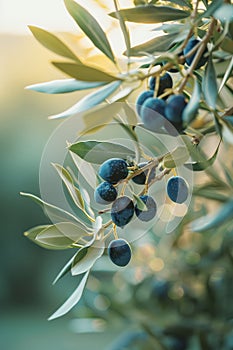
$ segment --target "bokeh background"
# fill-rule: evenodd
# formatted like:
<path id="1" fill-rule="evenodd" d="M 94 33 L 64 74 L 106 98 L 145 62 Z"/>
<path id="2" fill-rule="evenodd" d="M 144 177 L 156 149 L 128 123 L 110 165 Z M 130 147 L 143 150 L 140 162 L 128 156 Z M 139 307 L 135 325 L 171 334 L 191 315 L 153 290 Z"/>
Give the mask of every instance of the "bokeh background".
<path id="1" fill-rule="evenodd" d="M 75 287 L 75 280 L 68 278 L 54 288 L 51 283 L 59 270 L 69 258 L 71 253 L 47 251 L 33 244 L 22 235 L 25 230 L 38 224 L 46 223 L 47 219 L 37 205 L 19 195 L 20 191 L 30 192 L 39 195 L 39 173 L 40 159 L 45 145 L 51 133 L 60 122 L 47 120 L 47 116 L 66 109 L 81 97 L 82 93 L 56 96 L 39 94 L 24 89 L 26 85 L 65 77 L 48 63 L 57 56 L 51 54 L 32 37 L 27 27 L 28 24 L 36 25 L 51 31 L 59 31 L 77 50 L 80 56 L 89 57 L 95 55 L 88 40 L 83 38 L 81 33 L 66 11 L 62 0 L 28 0 L 16 1 L 0 0 L 0 80 L 0 107 L 1 173 L 1 190 L 0 277 L 0 348 L 6 350 L 40 349 L 49 350 L 54 349 L 58 350 L 87 349 L 97 348 L 102 349 L 118 334 L 122 326 L 114 324 L 106 333 L 84 333 L 93 326 L 83 320 L 79 333 L 71 322 L 75 314 L 53 322 L 48 322 L 47 318 L 68 296 Z M 79 1 L 100 19 L 106 30 L 111 31 L 111 39 L 115 37 L 116 26 L 108 21 L 105 11 L 110 9 L 106 1 Z M 122 53 L 123 47 L 119 40 L 114 40 L 115 49 Z M 146 34 L 140 32 L 134 40 L 143 39 Z"/>
<path id="2" fill-rule="evenodd" d="M 103 261 L 90 279 L 87 290 L 79 306 L 63 318 L 50 322 L 46 320 L 70 294 L 78 281 L 68 276 L 56 285 L 52 286 L 53 279 L 73 253 L 68 251 L 49 251 L 36 246 L 23 236 L 23 232 L 33 226 L 47 223 L 47 219 L 39 207 L 27 199 L 20 196 L 20 191 L 29 192 L 39 195 L 39 171 L 41 155 L 48 139 L 60 122 L 48 120 L 48 116 L 65 110 L 83 96 L 82 92 L 60 95 L 46 95 L 25 90 L 25 86 L 54 79 L 60 79 L 66 77 L 48 63 L 56 57 L 40 45 L 31 35 L 26 25 L 32 24 L 60 34 L 79 55 L 87 60 L 98 63 L 100 59 L 90 43 L 82 34 L 66 11 L 62 0 L 0 0 L 0 122 L 1 158 L 0 185 L 1 197 L 0 208 L 1 218 L 0 249 L 0 349 L 9 350 L 40 350 L 107 349 L 129 349 L 122 345 L 110 346 L 114 339 L 125 333 L 125 345 L 134 338 L 139 347 L 132 345 L 130 349 L 151 350 L 162 348 L 155 335 L 162 329 L 167 329 L 163 335 L 169 343 L 168 349 L 187 349 L 187 336 L 191 338 L 189 350 L 207 349 L 206 340 L 209 333 L 216 350 L 233 350 L 232 314 L 232 263 L 233 259 L 232 238 L 233 227 L 227 224 L 220 230 L 203 235 L 183 231 L 183 224 L 177 233 L 166 238 L 159 245 L 160 239 L 155 227 L 152 238 L 147 237 L 139 252 L 135 252 L 133 266 L 121 274 L 112 274 L 111 267 Z M 116 21 L 108 19 L 106 13 L 113 9 L 109 1 L 79 0 L 100 22 L 109 35 L 113 47 L 119 57 L 124 48 Z M 149 32 L 150 25 L 137 27 L 132 25 L 132 45 L 153 37 L 156 32 Z M 232 163 L 227 155 L 232 153 L 232 147 L 225 145 L 221 150 L 220 160 Z M 197 206 L 197 213 L 204 215 L 206 209 L 202 199 Z M 212 138 L 206 148 L 210 155 L 216 144 L 216 138 Z M 169 330 L 164 325 L 171 321 L 178 327 Z M 224 341 L 214 330 L 228 334 Z M 220 204 L 214 200 L 208 207 L 214 209 Z M 133 5 L 131 0 L 123 0 L 122 6 Z M 187 215 L 184 225 L 191 219 Z M 152 331 L 149 326 L 159 326 Z M 189 324 L 186 319 L 192 320 L 194 324 Z M 198 179 L 203 182 L 203 173 Z"/>

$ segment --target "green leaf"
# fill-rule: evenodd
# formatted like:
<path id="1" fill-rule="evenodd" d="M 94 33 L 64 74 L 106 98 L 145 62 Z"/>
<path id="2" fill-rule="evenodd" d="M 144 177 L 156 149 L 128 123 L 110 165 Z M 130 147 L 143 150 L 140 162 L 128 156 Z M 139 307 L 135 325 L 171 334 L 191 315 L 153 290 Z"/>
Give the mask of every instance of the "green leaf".
<path id="1" fill-rule="evenodd" d="M 218 93 L 220 93 L 220 92 L 225 85 L 232 72 L 233 66 L 233 56 L 232 58 L 227 69 L 221 82 L 221 84 L 219 88 Z"/>
<path id="2" fill-rule="evenodd" d="M 221 193 L 222 192 L 217 192 L 215 186 L 206 188 L 205 187 L 204 185 L 203 187 L 194 189 L 193 191 L 193 195 L 196 196 L 204 198 L 218 201 L 223 202 L 224 202 L 228 201 L 229 197 L 228 196 Z"/>
<path id="3" fill-rule="evenodd" d="M 104 251 L 104 241 L 98 241 L 98 245 L 96 246 L 86 247 L 81 249 L 79 254 L 77 254 L 73 262 L 71 272 L 73 276 L 81 274 L 91 269 L 94 264 L 98 258 L 99 258 L 103 255 Z M 80 256 L 81 253 L 81 258 Z"/>
<path id="4" fill-rule="evenodd" d="M 82 30 L 98 49 L 104 53 L 109 59 L 115 63 L 115 59 L 110 45 L 106 35 L 101 27 L 94 17 L 84 8 L 73 0 L 64 0 L 65 4 L 68 11 L 78 25 Z"/>
<path id="5" fill-rule="evenodd" d="M 93 81 L 110 82 L 118 80 L 120 80 L 120 78 L 107 73 L 96 68 L 76 63 L 64 62 L 52 62 L 53 65 L 60 70 L 70 76 L 78 80 L 93 82 Z"/>
<path id="6" fill-rule="evenodd" d="M 29 28 L 36 39 L 45 47 L 51 51 L 61 56 L 74 60 L 80 64 L 81 67 L 82 63 L 76 55 L 58 38 L 53 34 L 41 28 L 33 26 L 29 26 Z"/>
<path id="7" fill-rule="evenodd" d="M 137 207 L 138 209 L 143 211 L 147 211 L 148 209 L 146 205 L 142 200 L 140 197 L 135 194 L 133 194 L 133 196 L 136 201 Z"/>
<path id="8" fill-rule="evenodd" d="M 90 234 L 78 226 L 70 222 L 62 222 L 55 225 L 44 225 L 35 227 L 25 232 L 25 236 L 31 240 L 35 243 L 45 248 L 50 249 L 63 249 L 72 248 L 72 244 L 79 241 L 81 238 Z"/>
<path id="9" fill-rule="evenodd" d="M 233 22 L 233 5 L 224 3 L 221 7 L 218 7 L 215 11 L 213 15 L 214 17 L 222 22 Z"/>
<path id="10" fill-rule="evenodd" d="M 109 84 L 108 84 L 94 92 L 85 96 L 85 97 L 80 100 L 73 106 L 63 112 L 60 113 L 55 115 L 50 116 L 49 119 L 57 119 L 69 117 L 69 116 L 86 111 L 90 109 L 104 101 L 110 95 L 116 90 L 117 90 L 121 83 L 120 81 L 116 81 Z"/>
<path id="11" fill-rule="evenodd" d="M 186 147 L 180 146 L 178 146 L 175 150 L 168 154 L 163 158 L 163 166 L 169 169 L 175 168 L 182 165 L 187 161 L 189 157 L 189 153 L 187 151 Z"/>
<path id="12" fill-rule="evenodd" d="M 146 51 L 146 53 L 148 53 L 152 54 L 156 52 L 167 52 L 170 47 L 174 41 L 180 34 L 179 32 L 175 32 L 175 33 L 168 34 L 160 36 L 156 36 L 155 38 L 144 43 L 133 47 L 130 50 L 130 55 L 133 56 L 144 56 Z"/>
<path id="13" fill-rule="evenodd" d="M 190 8 L 191 9 L 193 8 L 192 5 L 191 1 L 185 0 L 171 0 L 173 1 L 168 1 L 173 4 L 174 4 L 174 3 L 179 5 L 181 6 L 185 6 Z"/>
<path id="14" fill-rule="evenodd" d="M 20 194 L 26 197 L 28 197 L 34 201 L 42 207 L 46 215 L 53 221 L 69 221 L 73 222 L 81 228 L 90 232 L 90 229 L 84 224 L 79 221 L 75 216 L 68 212 L 55 206 L 44 201 L 38 197 L 29 193 L 25 193 L 21 192 Z"/>
<path id="15" fill-rule="evenodd" d="M 199 83 L 196 78 L 193 91 L 190 99 L 189 102 L 185 108 L 182 115 L 183 120 L 185 124 L 186 125 L 190 124 L 195 118 L 197 114 L 200 103 L 201 95 L 201 88 Z"/>
<path id="16" fill-rule="evenodd" d="M 129 156 L 133 158 L 135 157 L 134 151 L 120 144 L 108 142 L 93 141 L 84 141 L 73 144 L 69 147 L 69 151 L 73 152 L 86 161 L 92 163 L 98 164 L 102 164 L 107 159 L 119 157 L 125 159 Z"/>
<path id="17" fill-rule="evenodd" d="M 222 5 L 224 0 L 215 0 L 211 2 L 209 6 L 208 7 L 208 2 L 205 4 L 207 8 L 207 10 L 202 13 L 199 18 L 201 19 L 202 18 L 207 18 L 213 15 L 214 12 Z"/>
<path id="18" fill-rule="evenodd" d="M 118 9 L 118 7 L 117 0 L 114 0 L 114 2 L 116 10 L 116 16 L 119 21 L 121 29 L 123 34 L 126 47 L 126 53 L 127 57 L 130 57 L 130 47 L 131 49 L 130 37 L 128 29 L 122 16 Z"/>
<path id="19" fill-rule="evenodd" d="M 227 204 L 222 205 L 220 209 L 216 212 L 214 214 L 210 214 L 206 216 L 200 218 L 192 222 L 191 229 L 195 232 L 203 232 L 210 229 L 215 229 L 220 226 L 227 221 L 232 219 L 233 206 L 233 202 L 232 200 L 225 203 Z"/>
<path id="20" fill-rule="evenodd" d="M 84 200 L 83 199 L 81 193 L 77 187 L 75 186 L 72 178 L 69 172 L 65 168 L 58 164 L 52 164 L 58 173 L 66 187 L 71 196 L 71 197 L 76 205 L 76 206 L 82 210 L 86 209 L 85 208 Z"/>
<path id="21" fill-rule="evenodd" d="M 203 160 L 194 163 L 184 164 L 187 168 L 191 168 L 194 171 L 201 171 L 206 169 L 213 164 L 216 159 L 221 142 L 219 142 L 218 146 L 215 151 L 213 155 L 208 159 L 204 159 L 203 158 L 200 154 L 199 157 Z"/>
<path id="22" fill-rule="evenodd" d="M 73 261 L 77 254 L 77 251 L 72 257 L 65 265 L 57 275 L 53 282 L 53 286 L 54 285 L 64 276 L 71 270 L 72 264 Z"/>
<path id="23" fill-rule="evenodd" d="M 133 8 L 123 9 L 119 11 L 121 15 L 124 19 L 126 21 L 141 23 L 160 23 L 168 21 L 173 21 L 182 19 L 190 16 L 190 13 L 188 12 L 173 8 L 174 7 L 162 6 L 147 5 L 145 6 L 138 6 Z M 116 12 L 111 12 L 110 16 L 117 18 Z"/>
<path id="24" fill-rule="evenodd" d="M 72 244 L 74 241 L 63 234 L 56 225 L 50 225 L 36 236 L 35 243 L 36 241 L 38 242 L 47 245 L 47 248 L 56 249 L 63 249 L 72 248 Z"/>
<path id="25" fill-rule="evenodd" d="M 86 284 L 89 273 L 89 271 L 87 271 L 84 275 L 76 290 L 73 293 L 67 300 L 55 313 L 50 316 L 48 320 L 52 320 L 54 319 L 62 316 L 68 312 L 78 303 L 81 298 L 84 288 Z"/>
<path id="26" fill-rule="evenodd" d="M 229 39 L 231 38 L 225 37 L 221 43 L 220 45 L 221 49 L 225 51 L 225 52 L 229 52 L 229 53 L 233 54 L 233 40 Z"/>
<path id="27" fill-rule="evenodd" d="M 68 93 L 76 91 L 84 90 L 99 87 L 106 84 L 105 82 L 89 82 L 72 79 L 62 79 L 60 80 L 55 80 L 43 83 L 35 84 L 26 87 L 26 89 L 35 91 L 43 93 L 52 94 Z"/>
<path id="28" fill-rule="evenodd" d="M 216 105 L 217 98 L 218 92 L 217 80 L 215 71 L 212 59 L 212 55 L 210 55 L 209 58 L 205 71 L 202 84 L 202 88 L 205 99 L 208 105 L 213 109 L 215 109 Z"/>

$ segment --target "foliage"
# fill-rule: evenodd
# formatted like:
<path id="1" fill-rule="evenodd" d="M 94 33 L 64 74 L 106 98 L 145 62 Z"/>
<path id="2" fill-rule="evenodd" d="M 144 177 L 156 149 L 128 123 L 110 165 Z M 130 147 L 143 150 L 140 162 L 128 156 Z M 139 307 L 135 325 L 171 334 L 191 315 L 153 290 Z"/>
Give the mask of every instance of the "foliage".
<path id="1" fill-rule="evenodd" d="M 76 208 L 75 215 L 46 202 L 35 196 L 23 193 L 41 205 L 53 224 L 38 226 L 27 231 L 25 235 L 37 244 L 47 249 L 76 249 L 75 254 L 58 275 L 54 283 L 70 271 L 72 275 L 82 275 L 77 288 L 70 297 L 49 319 L 59 318 L 77 304 L 81 297 L 90 274 L 90 270 L 103 260 L 102 269 L 104 273 L 109 274 L 104 248 L 110 237 L 118 238 L 116 228 L 109 216 L 109 208 L 101 210 L 92 203 L 80 180 L 80 176 L 88 180 L 87 164 L 91 165 L 95 171 L 93 182 L 98 185 L 101 180 L 96 170 L 99 165 L 111 158 L 122 158 L 127 162 L 129 173 L 127 178 L 119 181 L 116 186 L 122 197 L 128 190 L 139 210 L 146 211 L 145 204 L 140 198 L 161 181 L 167 181 L 170 175 L 185 169 L 191 192 L 191 171 L 197 172 L 204 171 L 208 179 L 204 184 L 194 186 L 193 193 L 194 197 L 188 212 L 179 226 L 174 224 L 171 244 L 174 249 L 170 257 L 163 256 L 163 250 L 159 251 L 161 261 L 166 261 L 166 271 L 155 276 L 156 266 L 153 262 L 154 256 L 144 264 L 139 258 L 143 249 L 135 243 L 135 262 L 113 277 L 119 279 L 127 289 L 130 296 L 127 311 L 114 296 L 119 288 L 115 287 L 107 297 L 111 300 L 113 313 L 118 312 L 122 318 L 134 323 L 144 332 L 135 334 L 145 340 L 141 348 L 139 344 L 137 349 L 145 348 L 175 349 L 175 342 L 183 342 L 183 348 L 194 348 L 197 342 L 201 349 L 226 349 L 230 330 L 231 311 L 223 308 L 218 313 L 217 306 L 223 296 L 219 292 L 217 284 L 230 279 L 231 274 L 228 265 L 232 263 L 232 203 L 233 185 L 231 169 L 221 166 L 224 176 L 216 171 L 213 166 L 223 142 L 233 144 L 232 128 L 233 108 L 226 97 L 232 90 L 233 5 L 226 1 L 135 1 L 131 8 L 121 9 L 115 0 L 115 11 L 109 14 L 113 21 L 117 20 L 122 31 L 126 49 L 124 53 L 127 69 L 123 70 L 102 27 L 88 11 L 73 0 L 65 0 L 66 8 L 77 24 L 98 50 L 115 66 L 115 70 L 107 71 L 105 67 L 89 65 L 55 35 L 35 26 L 30 26 L 31 32 L 42 45 L 66 60 L 51 63 L 70 78 L 28 86 L 27 89 L 49 94 L 68 93 L 82 90 L 95 89 L 67 110 L 50 117 L 51 119 L 64 118 L 80 113 L 84 126 L 78 133 L 85 139 L 68 145 L 69 154 L 74 164 L 73 170 L 67 165 L 53 164 L 63 184 L 67 196 Z M 169 95 L 184 94 L 187 105 L 183 111 L 181 125 L 172 124 L 173 128 L 158 127 L 158 133 L 177 139 L 177 144 L 166 151 L 156 145 L 155 130 L 143 124 L 134 107 L 128 103 L 128 98 L 151 77 L 156 77 L 154 97 L 166 99 Z M 161 24 L 155 28 L 155 38 L 132 48 L 127 22 Z M 119 133 L 126 133 L 128 140 L 127 145 L 107 140 L 89 139 L 90 135 L 113 124 L 117 125 Z M 175 82 L 171 89 L 165 89 L 158 97 L 159 79 L 170 70 Z M 207 214 L 209 207 L 203 200 L 201 210 L 197 209 L 200 198 L 217 201 L 221 206 L 212 214 Z M 155 225 L 147 229 L 151 247 L 161 246 L 162 236 L 154 234 Z M 142 173 L 148 171 L 147 180 L 140 191 L 129 180 Z M 210 156 L 205 154 L 205 145 L 214 136 L 218 140 Z M 192 37 L 199 38 L 198 43 L 185 55 L 184 50 Z M 155 147 L 145 153 L 146 137 L 152 137 Z M 182 251 L 182 241 L 190 233 L 189 243 Z M 154 317 L 155 309 L 163 314 L 161 321 Z M 149 181 L 151 169 L 156 169 L 155 178 Z M 134 276 L 136 283 L 128 283 L 129 273 Z M 211 239 L 216 240 L 216 246 L 206 244 Z M 141 169 L 138 164 L 142 161 L 147 162 Z M 177 215 L 169 213 L 172 222 Z M 174 261 L 178 251 L 181 259 Z M 162 31 L 162 35 L 156 36 L 158 29 Z M 147 295 L 147 299 L 140 298 L 140 294 Z M 106 296 L 101 287 L 99 292 Z M 230 305 L 230 295 L 226 293 Z M 192 247 L 190 242 L 197 240 Z M 186 59 L 193 55 L 192 61 Z M 81 167 L 81 159 L 85 166 Z M 187 263 L 181 263 L 183 258 Z"/>

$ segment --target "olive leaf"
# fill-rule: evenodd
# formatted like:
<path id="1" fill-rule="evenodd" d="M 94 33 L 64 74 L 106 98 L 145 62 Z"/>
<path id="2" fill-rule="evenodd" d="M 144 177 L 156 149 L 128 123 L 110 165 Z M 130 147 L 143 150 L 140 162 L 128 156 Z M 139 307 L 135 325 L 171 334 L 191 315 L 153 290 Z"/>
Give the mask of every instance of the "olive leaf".
<path id="1" fill-rule="evenodd" d="M 63 79 L 59 80 L 55 80 L 51 81 L 27 86 L 26 89 L 35 91 L 48 94 L 59 94 L 68 93 L 76 91 L 90 89 L 102 86 L 108 83 L 104 82 L 90 82 L 82 81 L 74 79 Z"/>
<path id="2" fill-rule="evenodd" d="M 84 8 L 73 0 L 64 0 L 65 4 L 68 11 L 78 25 L 97 48 L 105 54 L 111 61 L 115 63 L 115 59 L 109 42 L 106 35 L 101 27 L 94 17 Z"/>
<path id="3" fill-rule="evenodd" d="M 205 71 L 205 72 L 202 83 L 202 88 L 204 96 L 208 105 L 213 109 L 215 109 L 216 105 L 217 98 L 218 92 L 217 80 L 214 66 L 213 64 L 212 55 L 210 55 L 209 58 Z"/>
<path id="4" fill-rule="evenodd" d="M 51 51 L 61 56 L 72 59 L 81 65 L 83 64 L 80 60 L 62 41 L 53 34 L 41 28 L 33 26 L 29 26 L 29 28 L 32 33 L 37 40 L 45 47 Z"/>
<path id="5" fill-rule="evenodd" d="M 73 276 L 81 274 L 85 272 L 90 269 L 94 264 L 98 258 L 99 258 L 103 255 L 104 251 L 104 241 L 96 241 L 96 246 L 95 244 L 91 246 L 82 248 L 78 253 L 73 261 L 72 265 L 71 272 Z"/>
<path id="6" fill-rule="evenodd" d="M 187 11 L 180 10 L 172 7 L 166 6 L 161 6 L 148 5 L 144 6 L 139 6 L 132 8 L 123 9 L 119 11 L 120 14 L 124 19 L 126 21 L 141 23 L 160 23 L 168 21 L 173 21 L 182 19 L 187 17 L 191 14 Z M 117 12 L 111 12 L 110 16 L 117 18 Z"/>
<path id="7" fill-rule="evenodd" d="M 121 82 L 120 81 L 116 81 L 109 84 L 108 84 L 94 92 L 85 96 L 74 105 L 65 111 L 55 115 L 49 116 L 49 119 L 57 119 L 69 117 L 69 116 L 89 110 L 102 102 L 110 95 L 120 86 Z"/>
<path id="8" fill-rule="evenodd" d="M 38 197 L 29 193 L 20 192 L 21 195 L 30 198 L 42 207 L 46 215 L 53 221 L 67 221 L 72 222 L 79 226 L 88 231 L 90 231 L 90 229 L 83 223 L 79 221 L 79 219 L 72 214 L 62 209 L 55 206 L 44 201 Z"/>
<path id="9" fill-rule="evenodd" d="M 195 79 L 195 82 L 193 91 L 190 99 L 189 102 L 185 108 L 182 115 L 183 120 L 186 125 L 189 125 L 193 120 L 196 117 L 200 103 L 201 95 L 201 88 L 199 83 L 197 79 Z"/>
<path id="10" fill-rule="evenodd" d="M 57 275 L 54 280 L 52 284 L 54 285 L 64 276 L 71 270 L 72 264 L 73 261 L 77 254 L 77 251 L 72 257 L 64 266 Z"/>
<path id="11" fill-rule="evenodd" d="M 120 80 L 120 78 L 110 74 L 106 72 L 96 68 L 82 64 L 77 63 L 65 62 L 52 62 L 53 65 L 60 70 L 75 79 L 83 81 L 96 82 L 98 81 L 103 82 L 110 82 L 118 80 Z"/>
<path id="12" fill-rule="evenodd" d="M 227 204 L 222 205 L 220 209 L 216 212 L 214 214 L 210 214 L 206 216 L 204 216 L 192 222 L 191 227 L 191 229 L 195 232 L 203 232 L 210 229 L 214 228 L 215 229 L 220 226 L 224 223 L 229 220 L 232 220 L 233 203 L 232 199 L 226 203 Z"/>
<path id="13" fill-rule="evenodd" d="M 108 142 L 103 142 L 92 140 L 84 141 L 75 143 L 69 146 L 69 150 L 77 155 L 86 161 L 97 164 L 101 164 L 107 159 L 119 157 L 125 159 L 129 156 L 131 157 L 135 157 L 135 153 L 127 147 L 120 144 Z"/>
<path id="14" fill-rule="evenodd" d="M 50 316 L 48 320 L 52 320 L 54 319 L 62 316 L 68 312 L 78 303 L 81 298 L 82 294 L 86 284 L 89 273 L 89 271 L 87 271 L 82 278 L 82 279 L 75 291 L 73 293 L 59 309 L 54 313 Z"/>
<path id="15" fill-rule="evenodd" d="M 194 171 L 202 171 L 206 169 L 213 164 L 216 159 L 219 149 L 221 142 L 222 141 L 220 141 L 214 153 L 209 159 L 205 159 L 201 154 L 198 154 L 198 158 L 201 159 L 200 161 L 192 163 L 188 163 L 184 164 L 184 166 L 190 169 L 190 168 Z M 193 153 L 192 155 L 194 155 Z"/>

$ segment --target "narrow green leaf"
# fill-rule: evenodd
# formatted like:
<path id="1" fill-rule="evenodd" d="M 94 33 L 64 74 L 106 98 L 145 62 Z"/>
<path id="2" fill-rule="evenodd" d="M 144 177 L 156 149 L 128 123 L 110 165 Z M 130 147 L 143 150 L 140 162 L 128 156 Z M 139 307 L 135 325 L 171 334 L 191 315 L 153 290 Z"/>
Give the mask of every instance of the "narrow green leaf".
<path id="1" fill-rule="evenodd" d="M 195 118 L 197 114 L 200 103 L 201 95 L 201 88 L 199 83 L 197 79 L 195 79 L 195 82 L 193 91 L 190 99 L 189 102 L 185 108 L 182 115 L 183 120 L 186 125 L 189 125 Z"/>
<path id="2" fill-rule="evenodd" d="M 66 187 L 70 194 L 73 200 L 77 207 L 83 210 L 85 207 L 84 201 L 81 194 L 79 190 L 74 184 L 73 180 L 69 172 L 65 168 L 58 164 L 52 164 L 58 173 Z"/>
<path id="3" fill-rule="evenodd" d="M 75 216 L 68 212 L 44 201 L 38 197 L 29 193 L 25 193 L 21 192 L 20 194 L 23 196 L 28 197 L 38 204 L 42 207 L 46 215 L 53 221 L 69 221 L 73 222 L 77 225 L 79 225 L 85 229 L 90 231 L 87 226 L 80 222 Z"/>
<path id="4" fill-rule="evenodd" d="M 184 164 L 187 168 L 191 168 L 194 171 L 200 171 L 204 170 L 213 164 L 216 159 L 221 142 L 219 142 L 218 146 L 215 151 L 213 155 L 208 159 L 203 159 L 204 158 L 200 156 L 202 159 L 202 160 L 194 163 Z"/>
<path id="5" fill-rule="evenodd" d="M 68 244 L 65 245 L 65 248 L 60 246 L 61 245 L 53 245 L 38 241 L 37 239 L 36 241 L 36 237 L 45 230 L 51 227 L 51 225 L 42 225 L 31 228 L 23 234 L 34 243 L 46 249 L 52 249 L 56 250 L 70 248 L 71 246 L 72 240 L 68 241 Z"/>
<path id="6" fill-rule="evenodd" d="M 72 59 L 79 63 L 81 67 L 82 63 L 76 55 L 58 38 L 53 34 L 41 28 L 33 26 L 29 26 L 29 28 L 36 39 L 45 47 L 51 51 L 61 56 Z"/>
<path id="7" fill-rule="evenodd" d="M 73 261 L 77 254 L 77 251 L 72 258 L 68 261 L 57 275 L 53 282 L 53 286 L 54 285 L 64 276 L 71 270 L 72 264 Z"/>
<path id="8" fill-rule="evenodd" d="M 43 83 L 35 84 L 26 87 L 26 89 L 49 94 L 59 94 L 68 93 L 76 91 L 90 89 L 94 88 L 99 87 L 106 84 L 106 82 L 89 82 L 72 79 L 62 79 L 60 80 L 55 80 Z"/>
<path id="9" fill-rule="evenodd" d="M 214 17 L 222 22 L 233 22 L 233 5 L 225 3 L 226 4 L 224 4 L 216 9 L 213 15 Z"/>
<path id="10" fill-rule="evenodd" d="M 164 167 L 168 168 L 169 169 L 175 168 L 182 165 L 188 160 L 189 156 L 189 154 L 186 147 L 180 146 L 178 146 L 175 150 L 168 154 L 164 156 L 163 163 Z"/>
<path id="11" fill-rule="evenodd" d="M 233 40 L 227 37 L 225 37 L 221 43 L 220 45 L 221 49 L 228 53 L 233 54 Z"/>
<path id="12" fill-rule="evenodd" d="M 216 191 L 216 188 L 212 187 L 208 188 L 202 187 L 203 188 L 198 188 L 193 190 L 193 195 L 196 196 L 208 199 L 215 200 L 221 202 L 225 202 L 229 200 L 229 198 L 228 196 Z"/>
<path id="13" fill-rule="evenodd" d="M 85 96 L 85 97 L 80 100 L 73 106 L 67 110 L 61 113 L 54 115 L 50 116 L 49 119 L 57 119 L 69 117 L 69 116 L 86 111 L 101 103 L 116 90 L 117 90 L 121 83 L 120 81 L 116 81 L 109 84 L 108 84 L 94 92 Z"/>
<path id="14" fill-rule="evenodd" d="M 204 96 L 208 105 L 213 109 L 215 109 L 216 105 L 217 98 L 218 92 L 217 80 L 215 71 L 212 58 L 212 55 L 210 55 L 209 58 L 205 71 L 203 79 L 202 88 Z"/>
<path id="15" fill-rule="evenodd" d="M 133 194 L 133 196 L 136 201 L 137 207 L 139 210 L 146 211 L 148 210 L 146 204 L 142 201 L 140 197 L 135 194 Z"/>
<path id="16" fill-rule="evenodd" d="M 97 48 L 105 54 L 109 59 L 115 63 L 115 59 L 109 42 L 106 35 L 101 27 L 94 17 L 84 8 L 73 0 L 64 0 L 65 4 L 68 11 L 78 25 Z"/>
<path id="17" fill-rule="evenodd" d="M 160 6 L 148 5 L 146 6 L 138 6 L 133 8 L 123 9 L 119 11 L 121 15 L 124 19 L 126 21 L 141 23 L 160 23 L 168 21 L 173 21 L 182 19 L 191 16 L 189 12 L 176 9 L 172 7 L 164 6 Z M 111 12 L 110 16 L 117 18 L 116 12 Z"/>
<path id="18" fill-rule="evenodd" d="M 202 18 L 207 18 L 213 15 L 214 12 L 223 4 L 224 0 L 214 0 L 213 2 L 212 0 L 209 6 L 207 1 L 205 1 L 206 3 L 207 10 L 202 13 L 199 18 L 201 19 Z"/>
<path id="19" fill-rule="evenodd" d="M 219 88 L 218 93 L 220 93 L 222 89 L 225 85 L 231 74 L 233 69 L 233 56 L 232 58 L 227 69 L 221 82 L 221 84 Z"/>
<path id="20" fill-rule="evenodd" d="M 119 12 L 118 7 L 117 0 L 114 0 L 114 2 L 116 10 L 116 16 L 119 21 L 120 25 L 123 35 L 126 47 L 126 53 L 127 57 L 130 57 L 130 47 L 131 49 L 130 37 L 128 29 L 125 23 L 124 19 L 121 15 L 120 10 Z"/>
<path id="21" fill-rule="evenodd" d="M 120 80 L 120 78 L 112 75 L 93 67 L 84 65 L 81 65 L 77 63 L 63 62 L 52 62 L 53 65 L 60 70 L 70 76 L 78 80 L 93 82 L 93 81 L 110 82 L 118 80 Z"/>
<path id="22" fill-rule="evenodd" d="M 87 249 L 86 247 L 80 250 L 80 253 L 84 250 L 84 254 L 83 252 L 81 259 L 80 254 L 79 255 L 78 253 L 73 262 L 71 272 L 73 276 L 81 274 L 91 269 L 94 264 L 98 258 L 99 258 L 103 255 L 104 251 L 104 241 L 98 241 L 98 245 L 89 247 Z"/>
<path id="23" fill-rule="evenodd" d="M 36 236 L 35 243 L 36 241 L 38 242 L 47 245 L 47 248 L 56 249 L 63 249 L 72 248 L 72 243 L 75 241 L 65 236 L 56 226 L 57 225 L 51 225 L 45 229 Z"/>
<path id="24" fill-rule="evenodd" d="M 119 157 L 125 159 L 130 156 L 131 157 L 135 157 L 134 151 L 120 144 L 108 142 L 103 142 L 91 140 L 89 141 L 84 141 L 73 144 L 69 147 L 69 151 L 73 152 L 86 161 L 97 164 L 101 164 L 107 159 Z"/>
<path id="25" fill-rule="evenodd" d="M 148 41 L 142 44 L 135 46 L 130 49 L 130 55 L 133 56 L 141 56 L 145 55 L 145 52 L 148 53 L 152 54 L 156 52 L 167 52 L 174 41 L 180 35 L 179 31 L 174 33 L 168 34 L 160 36 L 156 36 L 155 38 Z"/>
<path id="26" fill-rule="evenodd" d="M 195 232 L 203 232 L 210 229 L 215 229 L 220 226 L 227 221 L 232 219 L 233 206 L 233 202 L 232 200 L 225 203 L 227 204 L 222 205 L 220 209 L 216 212 L 214 214 L 210 214 L 194 221 L 193 221 L 191 225 L 191 229 Z"/>
<path id="27" fill-rule="evenodd" d="M 78 303 L 81 298 L 84 288 L 86 284 L 89 273 L 89 271 L 87 271 L 84 275 L 81 281 L 76 289 L 73 293 L 59 309 L 54 313 L 50 316 L 48 320 L 52 320 L 54 319 L 62 316 L 68 312 Z"/>

